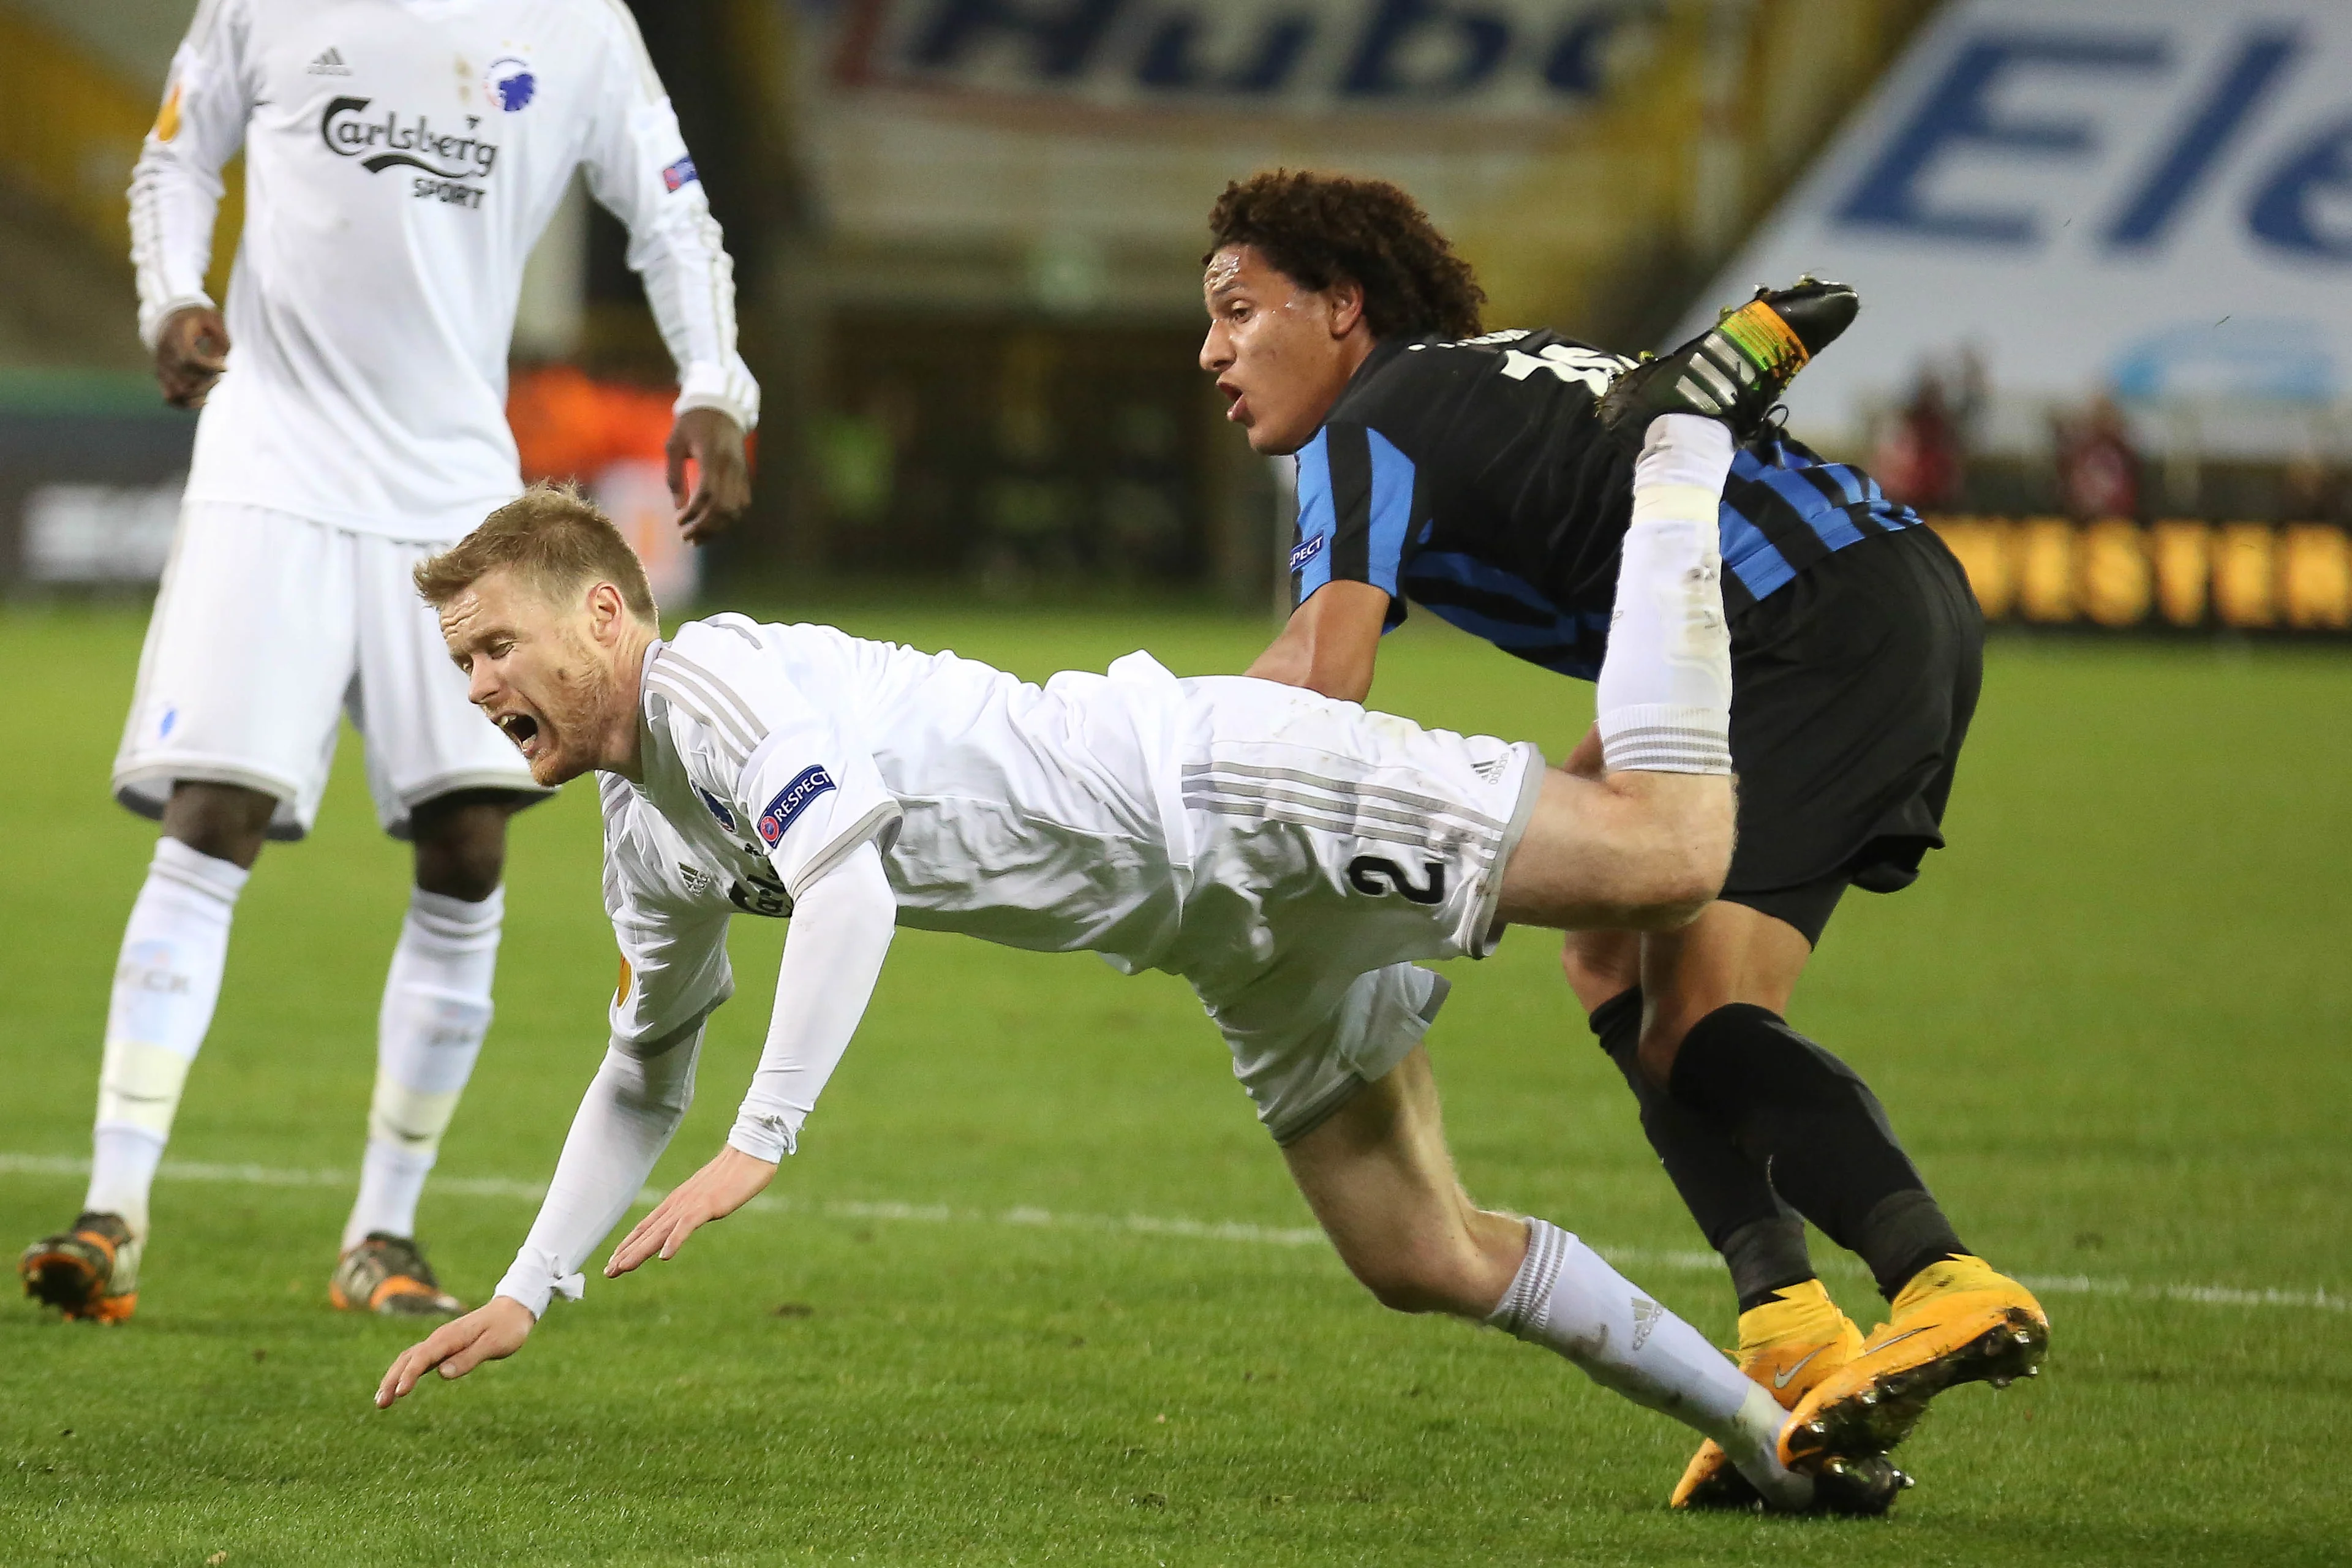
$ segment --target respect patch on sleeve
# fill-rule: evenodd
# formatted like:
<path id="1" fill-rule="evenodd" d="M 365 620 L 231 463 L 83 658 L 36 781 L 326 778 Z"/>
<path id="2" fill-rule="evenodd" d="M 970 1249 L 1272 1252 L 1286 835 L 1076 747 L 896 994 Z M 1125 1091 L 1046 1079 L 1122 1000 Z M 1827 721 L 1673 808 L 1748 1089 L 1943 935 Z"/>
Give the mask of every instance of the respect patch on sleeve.
<path id="1" fill-rule="evenodd" d="M 757 818 L 756 828 L 761 839 L 772 848 L 777 847 L 793 822 L 819 795 L 837 788 L 833 779 L 822 765 L 812 765 L 794 776 L 768 804 Z"/>
<path id="2" fill-rule="evenodd" d="M 667 192 L 675 193 L 688 184 L 698 182 L 698 174 L 690 155 L 680 158 L 662 170 L 662 178 Z"/>

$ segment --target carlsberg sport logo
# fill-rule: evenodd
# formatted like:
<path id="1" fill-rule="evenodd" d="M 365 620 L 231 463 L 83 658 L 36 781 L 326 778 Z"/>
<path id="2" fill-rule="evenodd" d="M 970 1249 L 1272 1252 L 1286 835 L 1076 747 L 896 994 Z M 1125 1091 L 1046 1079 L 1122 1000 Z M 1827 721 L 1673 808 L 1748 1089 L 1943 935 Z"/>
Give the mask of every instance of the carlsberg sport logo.
<path id="1" fill-rule="evenodd" d="M 472 134 L 478 117 L 469 115 L 463 133 L 435 125 L 425 114 L 405 119 L 395 110 L 385 110 L 377 116 L 366 115 L 373 100 L 339 96 L 330 102 L 321 119 L 321 137 L 330 151 L 339 156 L 360 159 L 362 166 L 374 174 L 396 166 L 412 167 L 446 180 L 476 179 L 488 176 L 496 164 L 498 145 Z"/>
<path id="2" fill-rule="evenodd" d="M 481 117 L 468 114 L 463 132 L 433 122 L 426 114 L 405 118 L 395 109 L 371 112 L 372 99 L 339 96 L 330 101 L 321 118 L 320 136 L 328 150 L 338 157 L 356 159 L 371 174 L 402 167 L 420 171 L 411 178 L 411 196 L 468 209 L 479 209 L 488 190 L 468 181 L 487 180 L 496 165 L 499 147 L 474 133 Z"/>

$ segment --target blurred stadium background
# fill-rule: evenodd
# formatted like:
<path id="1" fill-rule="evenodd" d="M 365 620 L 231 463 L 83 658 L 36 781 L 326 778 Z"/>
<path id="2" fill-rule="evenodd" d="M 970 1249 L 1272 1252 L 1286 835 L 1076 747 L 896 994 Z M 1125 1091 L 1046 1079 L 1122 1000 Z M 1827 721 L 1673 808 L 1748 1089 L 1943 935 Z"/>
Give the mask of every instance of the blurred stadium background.
<path id="1" fill-rule="evenodd" d="M 530 472 L 583 477 L 631 516 L 677 592 L 698 567 L 714 593 L 804 595 L 900 578 L 1013 600 L 1160 591 L 1255 609 L 1276 594 L 1285 476 L 1218 428 L 1213 395 L 1193 367 L 1203 214 L 1225 178 L 1278 162 L 1374 173 L 1405 183 L 1475 260 L 1493 299 L 1490 324 L 1552 324 L 1622 351 L 1666 343 L 1757 282 L 1813 269 L 1859 284 L 1866 308 L 1857 330 L 1798 384 L 1793 426 L 1939 519 L 1995 616 L 2038 624 L 2331 635 L 2352 626 L 2347 467 L 2352 460 L 2352 141 L 2340 85 L 2352 63 L 2352 17 L 2331 0 L 2284 0 L 2257 8 L 2177 0 L 2076 0 L 2058 17 L 2021 0 L 1307 0 L 1276 10 L 1234 0 L 646 0 L 635 7 L 737 258 L 746 354 L 768 391 L 756 514 L 701 563 L 665 544 L 654 476 L 668 367 L 610 220 L 577 192 L 535 256 L 516 330 L 513 416 Z M 124 178 L 190 6 L 187 0 L 0 0 L 0 580 L 13 592 L 152 583 L 165 552 L 193 422 L 159 407 L 131 324 Z M 224 283 L 240 218 L 233 171 L 213 268 Z"/>

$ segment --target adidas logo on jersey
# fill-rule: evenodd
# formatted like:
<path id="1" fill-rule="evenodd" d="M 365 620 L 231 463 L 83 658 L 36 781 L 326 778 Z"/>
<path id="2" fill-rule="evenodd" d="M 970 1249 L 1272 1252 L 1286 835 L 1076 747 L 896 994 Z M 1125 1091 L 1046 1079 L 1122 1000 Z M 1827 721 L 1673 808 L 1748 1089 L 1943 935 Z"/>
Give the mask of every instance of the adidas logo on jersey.
<path id="1" fill-rule="evenodd" d="M 331 46 L 310 63 L 306 69 L 307 73 L 316 75 L 349 76 L 353 73 L 345 63 L 337 47 Z"/>

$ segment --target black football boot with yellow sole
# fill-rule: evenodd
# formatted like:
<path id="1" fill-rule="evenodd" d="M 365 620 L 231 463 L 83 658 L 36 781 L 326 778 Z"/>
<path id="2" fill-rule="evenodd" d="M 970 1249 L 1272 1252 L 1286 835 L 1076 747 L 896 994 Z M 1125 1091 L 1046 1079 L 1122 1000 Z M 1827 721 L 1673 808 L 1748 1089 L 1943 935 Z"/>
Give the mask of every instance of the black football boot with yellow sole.
<path id="1" fill-rule="evenodd" d="M 1598 416 L 1616 438 L 1638 451 L 1652 420 L 1664 414 L 1689 414 L 1720 420 L 1744 443 L 1761 433 L 1770 414 L 1801 367 L 1839 336 L 1859 312 L 1858 294 L 1848 286 L 1806 277 L 1788 289 L 1760 289 L 1747 304 L 1724 311 L 1717 325 L 1663 357 L 1648 357 L 1617 378 L 1599 405 Z"/>

